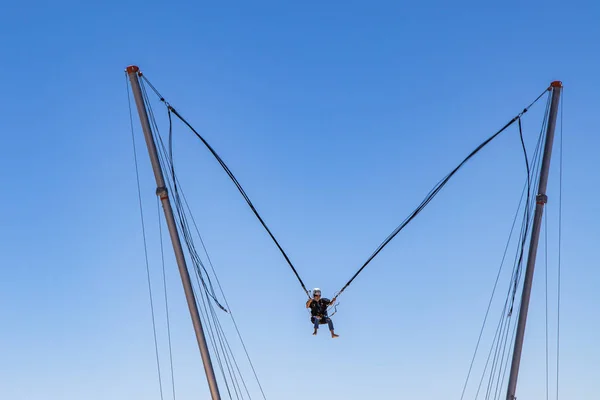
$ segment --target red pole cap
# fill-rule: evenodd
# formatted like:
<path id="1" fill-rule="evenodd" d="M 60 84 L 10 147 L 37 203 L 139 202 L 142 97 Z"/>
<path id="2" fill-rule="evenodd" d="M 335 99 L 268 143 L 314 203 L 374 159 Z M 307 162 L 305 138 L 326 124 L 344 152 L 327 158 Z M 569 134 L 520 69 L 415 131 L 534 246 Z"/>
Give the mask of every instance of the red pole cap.
<path id="1" fill-rule="evenodd" d="M 550 86 L 554 88 L 561 88 L 562 86 L 562 82 L 560 81 L 553 81 Z"/>
<path id="2" fill-rule="evenodd" d="M 135 73 L 139 72 L 139 67 L 134 65 L 133 65 L 126 67 L 126 72 L 129 73 Z"/>

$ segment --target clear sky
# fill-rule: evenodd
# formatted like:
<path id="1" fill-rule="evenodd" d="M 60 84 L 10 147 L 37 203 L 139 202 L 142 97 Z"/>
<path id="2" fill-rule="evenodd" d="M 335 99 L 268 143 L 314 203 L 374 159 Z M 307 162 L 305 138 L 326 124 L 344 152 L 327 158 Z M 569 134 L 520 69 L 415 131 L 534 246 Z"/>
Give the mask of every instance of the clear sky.
<path id="1" fill-rule="evenodd" d="M 292 258 L 308 286 L 322 288 L 327 297 L 340 288 L 379 243 L 416 206 L 433 185 L 478 144 L 513 117 L 555 79 L 564 82 L 564 159 L 561 364 L 561 396 L 576 399 L 597 399 L 600 349 L 597 343 L 600 276 L 596 251 L 599 235 L 597 154 L 600 142 L 596 88 L 599 68 L 600 7 L 590 3 L 516 2 L 498 6 L 473 3 L 367 1 L 210 3 L 206 2 L 97 2 L 34 0 L 30 2 L 5 2 L 0 9 L 2 173 L 0 308 L 0 398 L 8 400 L 105 400 L 160 399 L 157 376 L 123 68 L 135 63 L 223 156 Z M 288 267 L 219 166 L 185 128 L 176 125 L 176 158 L 181 178 L 234 313 L 269 399 L 458 399 L 525 176 L 517 130 L 512 128 L 472 160 L 413 223 L 403 231 L 345 292 L 334 320 L 340 339 L 333 341 L 324 332 L 315 338 L 304 307 L 305 297 Z M 204 375 L 171 249 L 167 261 L 177 399 L 208 399 Z M 520 398 L 541 398 L 544 393 L 544 266 L 538 263 L 518 393 Z M 136 117 L 136 128 L 163 368 L 167 361 L 153 178 Z M 548 195 L 550 298 L 555 303 L 558 163 L 553 161 Z M 530 150 L 540 127 L 542 102 L 523 121 Z M 555 340 L 556 306 L 550 306 L 551 340 Z M 169 398 L 169 379 L 165 379 L 165 398 Z"/>

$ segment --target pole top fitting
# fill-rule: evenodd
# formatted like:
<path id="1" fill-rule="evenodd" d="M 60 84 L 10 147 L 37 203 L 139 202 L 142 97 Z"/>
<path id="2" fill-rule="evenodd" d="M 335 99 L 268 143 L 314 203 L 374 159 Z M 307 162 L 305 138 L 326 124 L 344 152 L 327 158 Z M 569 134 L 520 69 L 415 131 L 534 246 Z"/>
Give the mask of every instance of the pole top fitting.
<path id="1" fill-rule="evenodd" d="M 134 65 L 131 65 L 127 67 L 126 70 L 127 73 L 135 73 L 139 72 L 139 67 Z"/>
<path id="2" fill-rule="evenodd" d="M 560 81 L 553 81 L 550 86 L 550 87 L 555 88 L 562 88 L 562 82 Z"/>

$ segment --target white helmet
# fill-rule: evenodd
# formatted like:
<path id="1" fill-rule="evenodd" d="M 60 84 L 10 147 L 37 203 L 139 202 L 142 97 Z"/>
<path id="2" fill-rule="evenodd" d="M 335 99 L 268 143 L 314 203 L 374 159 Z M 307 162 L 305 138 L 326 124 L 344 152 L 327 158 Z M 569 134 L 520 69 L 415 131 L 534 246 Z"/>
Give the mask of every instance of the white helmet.
<path id="1" fill-rule="evenodd" d="M 314 288 L 312 291 L 313 297 L 317 294 L 321 295 L 319 294 L 321 294 L 321 290 L 318 288 Z"/>

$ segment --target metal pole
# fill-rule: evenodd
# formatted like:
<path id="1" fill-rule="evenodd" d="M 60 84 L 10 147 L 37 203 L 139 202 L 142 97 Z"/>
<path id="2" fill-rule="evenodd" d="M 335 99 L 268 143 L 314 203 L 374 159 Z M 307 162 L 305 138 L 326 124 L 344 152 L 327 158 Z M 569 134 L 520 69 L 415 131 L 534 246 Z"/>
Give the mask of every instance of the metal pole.
<path id="1" fill-rule="evenodd" d="M 542 220 L 544 206 L 547 202 L 547 197 L 546 192 L 552 151 L 558 108 L 562 86 L 561 81 L 555 81 L 551 83 L 552 97 L 548 120 L 545 144 L 541 170 L 532 231 L 522 295 L 518 322 L 506 399 L 511 400 L 516 400 L 516 387 L 521 357 L 527 317 L 537 252 Z"/>
<path id="2" fill-rule="evenodd" d="M 163 207 L 183 286 L 198 343 L 212 398 L 212 400 L 221 400 L 216 379 L 210 357 L 198 310 L 193 291 L 182 247 L 176 225 L 163 174 L 159 162 L 156 146 L 152 134 L 147 112 L 143 98 L 138 76 L 140 74 L 138 66 L 129 66 L 126 70 L 130 79 L 133 93 L 140 118 L 142 127 L 157 185 L 157 194 L 160 198 Z"/>

